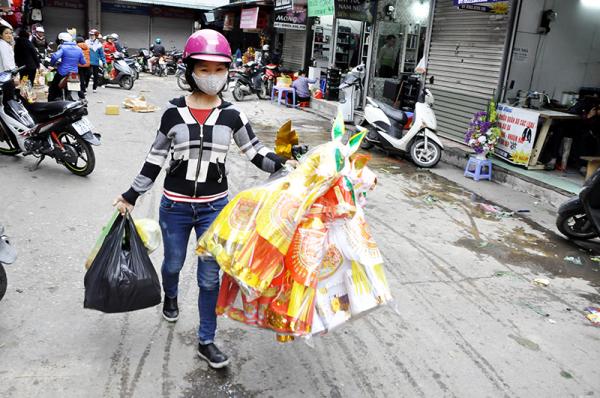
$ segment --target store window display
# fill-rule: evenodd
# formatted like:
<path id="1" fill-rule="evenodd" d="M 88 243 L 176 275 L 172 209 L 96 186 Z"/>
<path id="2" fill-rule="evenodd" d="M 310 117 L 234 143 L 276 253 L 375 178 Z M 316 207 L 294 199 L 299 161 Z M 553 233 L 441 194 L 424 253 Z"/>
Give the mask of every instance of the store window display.
<path id="1" fill-rule="evenodd" d="M 377 76 L 387 78 L 397 75 L 398 57 L 399 52 L 398 49 L 398 43 L 399 41 L 395 35 L 391 34 L 385 37 L 383 45 L 379 47 L 377 63 Z"/>

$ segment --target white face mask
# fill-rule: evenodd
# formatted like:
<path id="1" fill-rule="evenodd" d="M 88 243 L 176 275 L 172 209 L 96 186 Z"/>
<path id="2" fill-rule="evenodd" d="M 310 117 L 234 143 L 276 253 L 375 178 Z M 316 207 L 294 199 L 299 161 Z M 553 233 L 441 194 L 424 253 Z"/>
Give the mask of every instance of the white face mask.
<path id="1" fill-rule="evenodd" d="M 227 81 L 227 73 L 226 71 L 222 73 L 211 74 L 204 76 L 197 76 L 194 72 L 192 75 L 194 81 L 200 90 L 204 93 L 208 95 L 216 95 L 221 92 L 225 85 Z"/>

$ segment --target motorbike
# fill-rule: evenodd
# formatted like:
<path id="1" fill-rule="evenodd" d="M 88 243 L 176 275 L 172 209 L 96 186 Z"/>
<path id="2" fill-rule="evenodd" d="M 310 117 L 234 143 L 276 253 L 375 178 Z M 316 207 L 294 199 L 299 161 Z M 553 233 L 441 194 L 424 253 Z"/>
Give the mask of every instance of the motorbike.
<path id="1" fill-rule="evenodd" d="M 184 63 L 181 63 L 177 65 L 176 77 L 177 83 L 180 89 L 187 91 L 189 91 L 190 87 L 185 78 L 186 66 Z"/>
<path id="2" fill-rule="evenodd" d="M 339 109 L 343 116 L 345 122 L 354 123 L 354 111 L 360 107 L 360 99 L 362 96 L 365 73 L 365 68 L 364 64 L 360 64 L 352 69 L 343 79 L 339 87 L 340 93 L 339 104 L 340 102 Z"/>
<path id="3" fill-rule="evenodd" d="M 178 69 L 178 65 L 182 62 L 183 53 L 180 51 L 175 49 L 166 53 L 165 59 L 166 75 L 175 75 Z"/>
<path id="4" fill-rule="evenodd" d="M 137 61 L 136 57 L 125 57 L 124 60 L 131 69 L 133 73 L 133 80 L 138 80 L 139 78 L 139 74 L 142 70 L 141 66 Z"/>
<path id="5" fill-rule="evenodd" d="M 141 71 L 144 72 L 148 73 L 150 72 L 148 68 L 148 61 L 152 56 L 151 52 L 147 49 L 141 49 L 136 57 L 136 59 L 138 63 L 141 67 Z"/>
<path id="6" fill-rule="evenodd" d="M 412 161 L 418 166 L 424 168 L 434 167 L 439 161 L 441 157 L 441 151 L 445 148 L 436 133 L 437 123 L 436 117 L 432 108 L 434 101 L 434 97 L 428 88 L 423 88 L 415 105 L 414 113 L 402 111 L 386 104 L 368 97 L 364 112 L 364 120 L 361 125 L 369 130 L 360 147 L 367 150 L 375 146 L 391 153 L 409 154 Z M 411 124 L 410 118 L 414 119 Z"/>
<path id="7" fill-rule="evenodd" d="M 244 97 L 248 95 L 256 94 L 259 99 L 267 99 L 269 94 L 261 76 L 262 72 L 262 68 L 256 62 L 252 61 L 243 65 L 242 71 L 236 71 L 232 79 L 235 81 L 232 94 L 236 101 L 243 101 Z"/>
<path id="8" fill-rule="evenodd" d="M 61 91 L 61 96 L 55 99 L 54 101 L 75 101 L 76 98 L 78 98 L 78 94 L 81 89 L 80 83 L 80 79 L 79 74 L 75 72 L 71 72 L 66 76 L 62 78 L 58 85 Z"/>
<path id="9" fill-rule="evenodd" d="M 111 84 L 115 84 L 126 90 L 132 90 L 134 83 L 134 73 L 133 71 L 124 59 L 122 53 L 117 52 L 113 54 L 113 61 L 112 65 L 115 71 L 111 71 L 110 76 L 106 73 L 104 67 L 100 67 L 100 74 L 98 84 L 100 86 Z"/>
<path id="10" fill-rule="evenodd" d="M 93 126 L 87 118 L 87 100 L 72 101 L 38 102 L 30 103 L 21 96 L 14 86 L 13 78 L 23 68 L 16 68 L 11 70 L 0 73 L 0 154 L 13 156 L 23 152 L 23 156 L 32 155 L 39 159 L 32 170 L 37 169 L 46 156 L 53 158 L 74 174 L 81 176 L 89 175 L 95 169 L 95 157 L 92 145 L 100 145 L 100 135 L 93 132 Z"/>
<path id="11" fill-rule="evenodd" d="M 16 259 L 16 250 L 12 247 L 8 238 L 5 234 L 4 227 L 0 224 L 0 301 L 4 296 L 7 289 L 7 276 L 3 265 L 8 265 L 13 263 Z"/>
<path id="12" fill-rule="evenodd" d="M 588 240 L 600 236 L 600 169 L 599 169 L 586 180 L 583 187 L 578 196 L 575 196 L 561 205 L 558 210 L 558 214 L 556 222 L 557 229 L 563 234 L 570 239 L 577 240 Z"/>
<path id="13" fill-rule="evenodd" d="M 270 96 L 272 89 L 276 82 L 276 80 L 280 75 L 279 65 L 270 63 L 264 66 L 262 78 L 264 84 L 265 84 L 267 92 Z"/>

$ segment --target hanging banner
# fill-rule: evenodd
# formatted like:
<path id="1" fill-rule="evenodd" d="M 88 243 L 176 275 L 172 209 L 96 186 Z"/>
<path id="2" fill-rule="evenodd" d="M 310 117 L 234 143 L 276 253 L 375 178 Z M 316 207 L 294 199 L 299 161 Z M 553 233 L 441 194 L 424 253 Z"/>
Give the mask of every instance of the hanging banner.
<path id="1" fill-rule="evenodd" d="M 280 13 L 275 14 L 273 27 L 277 28 L 293 30 L 306 30 L 306 24 L 307 10 L 305 6 L 295 6 L 294 8 L 286 12 Z"/>
<path id="2" fill-rule="evenodd" d="M 496 2 L 498 3 L 493 3 L 489 5 L 473 4 L 463 4 L 458 6 L 459 10 L 460 9 L 483 12 L 504 15 L 508 14 L 509 6 L 508 2 Z"/>
<path id="3" fill-rule="evenodd" d="M 335 6 L 334 4 L 334 0 L 308 0 L 308 17 L 313 17 L 334 15 Z"/>
<path id="4" fill-rule="evenodd" d="M 494 151 L 495 155 L 505 159 L 510 162 L 515 164 L 527 166 L 531 157 L 538 126 L 539 113 L 531 110 L 515 107 L 504 104 L 498 104 L 497 109 L 497 115 L 501 132 L 501 136 L 496 145 Z"/>
<path id="5" fill-rule="evenodd" d="M 293 8 L 293 0 L 275 0 L 274 9 L 276 12 L 281 11 L 289 10 Z"/>
<path id="6" fill-rule="evenodd" d="M 453 4 L 454 6 L 458 6 L 468 4 L 477 4 L 494 3 L 506 1 L 507 0 L 453 0 Z"/>
<path id="7" fill-rule="evenodd" d="M 335 14 L 336 18 L 360 21 L 365 21 L 371 23 L 373 23 L 376 17 L 377 5 L 376 0 L 335 0 Z"/>
<path id="8" fill-rule="evenodd" d="M 259 6 L 254 8 L 241 9 L 240 26 L 241 29 L 257 29 L 258 16 L 259 12 Z"/>

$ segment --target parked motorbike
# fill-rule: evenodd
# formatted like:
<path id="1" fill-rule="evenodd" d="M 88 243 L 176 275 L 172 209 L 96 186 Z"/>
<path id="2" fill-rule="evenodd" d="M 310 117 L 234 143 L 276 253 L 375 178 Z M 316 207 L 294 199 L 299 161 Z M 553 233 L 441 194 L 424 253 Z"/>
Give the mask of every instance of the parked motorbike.
<path id="1" fill-rule="evenodd" d="M 7 289 L 7 276 L 3 265 L 8 265 L 13 263 L 16 259 L 16 250 L 12 247 L 8 238 L 5 234 L 4 227 L 0 224 L 0 301 L 4 296 Z"/>
<path id="2" fill-rule="evenodd" d="M 133 73 L 133 76 L 132 76 L 134 80 L 138 80 L 139 78 L 139 74 L 142 70 L 142 68 L 135 57 L 128 57 L 124 58 L 124 60 L 131 69 Z"/>
<path id="3" fill-rule="evenodd" d="M 80 77 L 78 73 L 73 72 L 62 78 L 58 85 L 61 91 L 61 95 L 53 101 L 74 101 L 78 98 L 78 94 L 81 89 L 80 82 Z"/>
<path id="4" fill-rule="evenodd" d="M 560 232 L 570 239 L 577 240 L 587 240 L 595 238 L 600 235 L 600 168 L 591 177 L 586 180 L 583 187 L 578 196 L 573 197 L 559 207 L 556 225 Z"/>
<path id="5" fill-rule="evenodd" d="M 13 78 L 23 68 L 16 68 L 11 70 L 0 73 L 0 134 L 0 154 L 9 155 L 16 155 L 22 152 L 24 156 L 31 155 L 39 159 L 33 169 L 36 169 L 46 156 L 53 158 L 74 174 L 85 177 L 95 169 L 95 156 L 91 145 L 100 145 L 100 135 L 93 133 L 93 126 L 87 118 L 86 100 L 70 101 L 40 102 L 30 103 L 23 98 L 14 87 Z"/>
<path id="6" fill-rule="evenodd" d="M 349 73 L 347 73 L 339 87 L 340 93 L 341 93 L 339 101 L 339 109 L 343 116 L 345 122 L 354 123 L 354 111 L 360 107 L 360 100 L 362 97 L 363 88 L 365 73 L 365 64 L 360 64 L 352 69 Z"/>
<path id="7" fill-rule="evenodd" d="M 141 71 L 144 72 L 148 73 L 150 72 L 148 68 L 148 61 L 152 56 L 151 52 L 147 49 L 140 49 L 140 50 L 136 58 L 138 63 L 141 67 Z"/>
<path id="8" fill-rule="evenodd" d="M 177 71 L 178 64 L 182 63 L 183 52 L 175 49 L 167 53 L 164 60 L 165 62 L 166 71 L 167 75 L 175 75 Z"/>
<path id="9" fill-rule="evenodd" d="M 443 145 L 436 133 L 437 123 L 436 117 L 432 108 L 434 101 L 433 96 L 429 89 L 423 88 L 415 105 L 415 110 L 414 114 L 397 109 L 368 97 L 364 112 L 365 117 L 362 126 L 368 129 L 367 135 L 361 144 L 362 149 L 369 149 L 374 146 L 393 153 L 408 154 L 416 165 L 423 168 L 432 168 L 439 162 Z M 408 122 L 411 115 L 414 119 L 411 126 Z"/>
<path id="10" fill-rule="evenodd" d="M 264 99 L 268 97 L 267 89 L 262 79 L 262 69 L 256 62 L 252 61 L 243 65 L 243 71 L 236 71 L 233 78 L 235 81 L 232 94 L 236 101 L 243 101 L 244 97 L 248 95 L 256 94 L 260 99 Z"/>
<path id="11" fill-rule="evenodd" d="M 181 63 L 177 65 L 177 66 L 176 78 L 179 88 L 183 90 L 188 91 L 190 90 L 190 87 L 185 77 L 186 67 L 185 63 Z"/>
<path id="12" fill-rule="evenodd" d="M 134 73 L 133 71 L 124 59 L 122 53 L 117 52 L 113 54 L 113 61 L 112 65 L 116 73 L 112 71 L 108 77 L 104 67 L 100 67 L 100 74 L 98 84 L 100 86 L 111 84 L 115 84 L 126 90 L 132 90 L 134 83 Z"/>
<path id="13" fill-rule="evenodd" d="M 265 84 L 268 96 L 272 91 L 272 89 L 276 82 L 276 78 L 280 76 L 280 71 L 279 69 L 280 65 L 271 63 L 264 66 L 262 78 L 264 84 Z"/>

